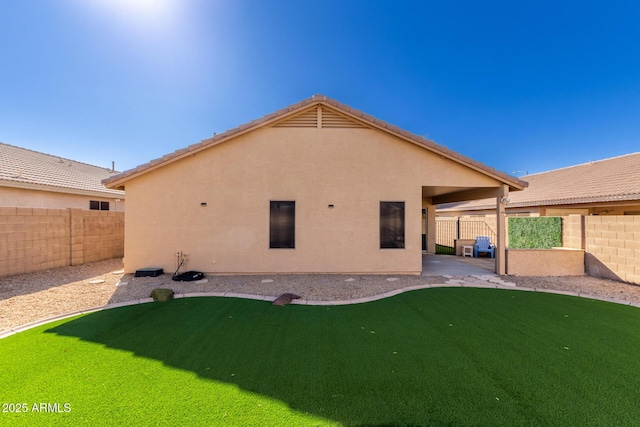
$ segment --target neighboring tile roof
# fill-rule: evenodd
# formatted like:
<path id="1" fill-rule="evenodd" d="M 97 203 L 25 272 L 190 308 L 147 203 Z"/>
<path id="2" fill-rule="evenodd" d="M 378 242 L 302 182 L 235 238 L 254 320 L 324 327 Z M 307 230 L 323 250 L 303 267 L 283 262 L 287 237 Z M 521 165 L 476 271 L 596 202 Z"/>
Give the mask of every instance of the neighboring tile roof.
<path id="1" fill-rule="evenodd" d="M 451 150 L 434 142 L 378 119 L 323 95 L 316 95 L 255 120 L 209 138 L 134 168 L 126 171 L 119 175 L 103 180 L 104 184 L 110 188 L 121 188 L 127 180 L 187 156 L 248 132 L 256 128 L 278 122 L 301 112 L 315 104 L 319 104 L 334 109 L 346 116 L 410 142 L 492 177 L 508 185 L 514 190 L 520 190 L 527 186 L 526 182 L 518 179 Z"/>
<path id="2" fill-rule="evenodd" d="M 521 179 L 528 181 L 529 185 L 524 191 L 510 193 L 508 207 L 520 207 L 581 204 L 626 201 L 640 201 L 640 152 L 540 173 L 525 176 Z M 474 201 L 446 204 L 439 207 L 439 211 L 452 210 L 476 210 L 490 208 L 495 208 L 495 199 L 483 199 Z"/>
<path id="3" fill-rule="evenodd" d="M 0 182 L 3 186 L 38 189 L 45 191 L 49 191 L 76 193 L 105 193 L 105 196 L 117 196 L 124 197 L 124 191 L 107 189 L 101 181 L 117 173 L 107 168 L 103 168 L 6 144 L 0 142 Z"/>

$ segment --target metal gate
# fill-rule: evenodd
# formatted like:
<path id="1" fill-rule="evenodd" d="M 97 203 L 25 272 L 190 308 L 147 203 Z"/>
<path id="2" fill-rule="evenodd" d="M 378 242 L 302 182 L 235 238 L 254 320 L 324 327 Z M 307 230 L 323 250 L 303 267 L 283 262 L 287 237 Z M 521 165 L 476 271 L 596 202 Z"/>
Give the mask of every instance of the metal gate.
<path id="1" fill-rule="evenodd" d="M 492 242 L 496 242 L 496 232 L 483 220 L 470 220 L 457 218 L 440 217 L 436 219 L 436 254 L 455 254 L 455 239 L 474 239 L 479 236 L 489 236 Z"/>

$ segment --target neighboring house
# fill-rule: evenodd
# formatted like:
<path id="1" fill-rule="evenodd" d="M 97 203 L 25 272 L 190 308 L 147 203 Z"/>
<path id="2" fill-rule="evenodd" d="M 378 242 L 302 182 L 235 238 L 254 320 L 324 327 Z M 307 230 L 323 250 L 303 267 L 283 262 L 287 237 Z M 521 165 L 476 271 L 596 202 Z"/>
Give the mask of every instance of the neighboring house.
<path id="1" fill-rule="evenodd" d="M 530 184 L 524 191 L 511 194 L 506 208 L 508 215 L 533 216 L 564 216 L 572 214 L 591 215 L 640 215 L 640 152 L 626 155 L 521 177 Z M 471 216 L 496 214 L 491 199 L 485 199 L 439 205 L 436 211 L 439 216 Z"/>
<path id="2" fill-rule="evenodd" d="M 127 191 L 127 217 L 125 225 L 125 271 L 130 272 L 147 267 L 160 267 L 170 271 L 175 270 L 177 257 L 186 256 L 188 269 L 212 273 L 392 273 L 419 274 L 422 270 L 422 225 L 426 226 L 428 251 L 435 251 L 435 204 L 493 196 L 499 219 L 497 270 L 504 272 L 504 213 L 504 201 L 511 191 L 523 190 L 526 183 L 324 96 L 318 95 L 103 181 L 108 188 Z M 423 221 L 422 209 L 428 213 Z"/>
<path id="3" fill-rule="evenodd" d="M 76 208 L 88 210 L 124 211 L 124 191 L 105 188 L 101 181 L 116 174 L 112 169 L 98 167 L 6 144 L 0 142 L 0 206 L 7 207 L 60 209 L 65 208 Z"/>

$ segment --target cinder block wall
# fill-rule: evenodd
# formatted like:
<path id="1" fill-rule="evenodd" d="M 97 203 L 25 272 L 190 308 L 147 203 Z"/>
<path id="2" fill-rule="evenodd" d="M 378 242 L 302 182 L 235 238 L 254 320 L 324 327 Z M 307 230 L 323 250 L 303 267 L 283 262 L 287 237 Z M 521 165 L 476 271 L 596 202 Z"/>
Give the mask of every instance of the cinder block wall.
<path id="1" fill-rule="evenodd" d="M 123 256 L 124 246 L 124 214 L 121 212 L 105 211 L 82 211 L 83 215 L 83 263 L 91 262 Z"/>
<path id="2" fill-rule="evenodd" d="M 634 215 L 594 215 L 590 216 L 578 215 L 562 216 L 563 248 L 585 249 L 585 273 L 591 276 L 620 280 L 640 285 L 640 216 Z M 495 215 L 477 219 L 492 225 L 495 221 Z M 444 220 L 455 220 L 457 217 L 444 217 Z"/>
<path id="3" fill-rule="evenodd" d="M 70 258 L 69 243 L 69 210 L 6 207 L 0 207 L 0 276 L 5 276 L 59 267 L 69 265 Z"/>
<path id="4" fill-rule="evenodd" d="M 0 277 L 20 274 L 124 256 L 124 213 L 107 211 L 84 211 L 80 209 L 55 209 L 0 207 Z"/>
<path id="5" fill-rule="evenodd" d="M 584 216 L 580 215 L 571 215 L 562 217 L 562 246 L 566 248 L 579 249 L 584 249 Z"/>
<path id="6" fill-rule="evenodd" d="M 585 249 L 587 253 L 585 264 L 587 274 L 599 277 L 611 278 L 637 284 L 640 284 L 640 216 L 624 216 L 585 216 Z"/>

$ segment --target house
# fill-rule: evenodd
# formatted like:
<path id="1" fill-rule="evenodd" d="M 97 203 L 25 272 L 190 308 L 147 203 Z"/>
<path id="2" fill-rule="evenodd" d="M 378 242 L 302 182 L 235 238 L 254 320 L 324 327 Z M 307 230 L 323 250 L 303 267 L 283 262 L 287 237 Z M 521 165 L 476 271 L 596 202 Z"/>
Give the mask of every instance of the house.
<path id="1" fill-rule="evenodd" d="M 6 144 L 0 142 L 0 277 L 33 272 L 103 260 L 122 256 L 124 249 L 124 191 L 108 189 L 100 181 L 117 173 L 112 169 L 102 168 L 67 159 Z"/>
<path id="2" fill-rule="evenodd" d="M 435 204 L 492 197 L 500 223 L 496 268 L 504 272 L 504 247 L 500 243 L 504 236 L 504 202 L 511 192 L 525 189 L 526 183 L 322 95 L 315 96 L 107 179 L 103 183 L 110 189 L 126 190 L 128 199 L 125 229 L 125 271 L 130 272 L 147 267 L 159 267 L 172 272 L 176 267 L 177 259 L 186 257 L 188 269 L 220 274 L 299 273 L 341 273 L 420 274 L 422 270 L 422 226 L 427 229 L 427 250 L 435 252 Z"/>
<path id="3" fill-rule="evenodd" d="M 124 191 L 105 188 L 101 181 L 116 174 L 113 169 L 99 167 L 2 143 L 0 143 L 0 206 L 6 207 L 59 209 L 68 208 L 76 208 L 88 210 L 124 211 Z"/>
<path id="4" fill-rule="evenodd" d="M 590 215 L 640 215 L 640 152 L 530 175 L 523 177 L 530 185 L 523 191 L 511 194 L 506 208 L 507 214 L 522 216 L 566 216 L 571 214 Z M 438 216 L 474 216 L 495 214 L 492 199 L 482 199 L 441 205 L 437 209 Z"/>

